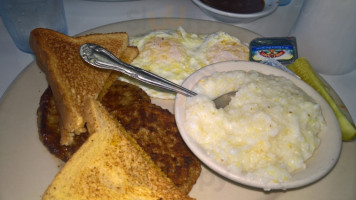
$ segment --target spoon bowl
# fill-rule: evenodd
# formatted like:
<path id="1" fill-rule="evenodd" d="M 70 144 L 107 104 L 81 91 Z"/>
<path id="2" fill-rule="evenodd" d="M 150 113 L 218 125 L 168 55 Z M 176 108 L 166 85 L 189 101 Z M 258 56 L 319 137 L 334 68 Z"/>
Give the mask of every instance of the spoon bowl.
<path id="1" fill-rule="evenodd" d="M 236 94 L 237 91 L 231 91 L 233 92 L 229 92 L 218 97 L 213 100 L 214 104 L 217 109 L 226 107 L 230 102 L 232 97 Z"/>

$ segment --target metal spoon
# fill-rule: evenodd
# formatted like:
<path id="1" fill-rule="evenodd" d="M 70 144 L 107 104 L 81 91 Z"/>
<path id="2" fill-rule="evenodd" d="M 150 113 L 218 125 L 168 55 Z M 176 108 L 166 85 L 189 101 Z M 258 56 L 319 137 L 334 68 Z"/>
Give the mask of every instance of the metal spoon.
<path id="1" fill-rule="evenodd" d="M 122 61 L 104 48 L 98 45 L 90 43 L 86 43 L 81 46 L 79 50 L 79 54 L 85 61 L 93 66 L 100 68 L 114 70 L 118 71 L 138 80 L 151 85 L 166 89 L 170 91 L 177 92 L 189 97 L 196 96 L 196 93 L 181 86 L 161 77 L 157 75 L 142 69 L 126 63 Z M 229 104 L 233 95 L 237 92 L 235 91 L 221 96 L 213 100 L 217 108 L 222 108 Z"/>
<path id="2" fill-rule="evenodd" d="M 230 102 L 232 97 L 238 92 L 236 91 L 231 91 L 233 92 L 229 92 L 218 97 L 213 100 L 214 104 L 217 109 L 226 107 Z"/>

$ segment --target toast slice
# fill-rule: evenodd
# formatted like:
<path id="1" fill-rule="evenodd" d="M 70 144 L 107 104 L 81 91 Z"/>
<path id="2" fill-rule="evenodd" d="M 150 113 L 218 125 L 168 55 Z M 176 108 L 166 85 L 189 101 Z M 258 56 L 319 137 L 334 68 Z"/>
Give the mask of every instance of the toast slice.
<path id="1" fill-rule="evenodd" d="M 191 199 L 189 196 L 185 195 L 175 187 L 171 180 L 167 178 L 140 147 L 133 138 L 129 135 L 118 121 L 114 119 L 102 105 L 97 101 L 92 99 L 87 102 L 84 116 L 91 134 L 87 140 L 64 166 L 55 178 L 43 195 L 43 199 L 59 200 L 62 199 L 82 200 L 87 199 L 95 200 L 96 199 L 152 199 L 156 200 L 163 199 L 176 199 L 178 200 Z"/>
<path id="2" fill-rule="evenodd" d="M 137 48 L 133 47 L 128 47 L 129 42 L 128 35 L 124 33 L 93 34 L 77 37 L 71 37 L 49 29 L 37 28 L 32 31 L 30 35 L 30 45 L 36 57 L 37 64 L 46 75 L 47 80 L 53 92 L 54 97 L 60 118 L 61 145 L 68 145 L 72 143 L 74 134 L 79 134 L 86 131 L 83 116 L 84 99 L 88 97 L 96 98 L 112 84 L 119 73 L 113 73 L 109 70 L 99 69 L 91 66 L 82 60 L 78 52 L 80 47 L 83 43 L 96 43 L 106 48 L 124 61 L 130 63 L 138 54 Z"/>

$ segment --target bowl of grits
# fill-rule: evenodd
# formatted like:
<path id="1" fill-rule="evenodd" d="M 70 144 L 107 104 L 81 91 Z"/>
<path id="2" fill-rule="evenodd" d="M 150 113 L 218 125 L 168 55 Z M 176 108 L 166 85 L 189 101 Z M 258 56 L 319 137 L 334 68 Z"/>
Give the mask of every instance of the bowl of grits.
<path id="1" fill-rule="evenodd" d="M 183 82 L 183 86 L 199 94 L 193 97 L 188 97 L 178 94 L 175 100 L 175 114 L 176 122 L 183 140 L 196 156 L 209 168 L 224 177 L 238 183 L 265 190 L 283 190 L 305 186 L 317 181 L 326 175 L 337 162 L 341 149 L 341 134 L 337 119 L 327 102 L 312 88 L 304 82 L 290 74 L 276 68 L 255 62 L 243 61 L 227 61 L 213 64 L 200 69 L 192 74 Z M 221 95 L 232 91 L 238 91 L 229 104 L 224 108 L 216 109 L 212 100 Z"/>

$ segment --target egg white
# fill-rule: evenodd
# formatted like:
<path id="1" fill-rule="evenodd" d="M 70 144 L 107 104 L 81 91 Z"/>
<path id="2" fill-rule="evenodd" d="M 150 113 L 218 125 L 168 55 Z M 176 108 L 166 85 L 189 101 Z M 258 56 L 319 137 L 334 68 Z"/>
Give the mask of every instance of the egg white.
<path id="1" fill-rule="evenodd" d="M 224 32 L 218 32 L 210 34 L 201 34 L 187 33 L 181 26 L 176 30 L 166 30 L 154 31 L 139 37 L 134 37 L 130 39 L 130 45 L 137 46 L 140 52 L 138 56 L 131 64 L 156 74 L 177 84 L 181 84 L 188 76 L 197 70 L 207 65 L 222 61 L 235 60 L 248 60 L 249 50 L 247 45 L 241 43 L 239 39 Z M 168 99 L 175 99 L 175 93 L 142 83 L 123 75 L 120 79 L 137 85 L 143 89 L 148 95 L 155 98 Z"/>

